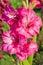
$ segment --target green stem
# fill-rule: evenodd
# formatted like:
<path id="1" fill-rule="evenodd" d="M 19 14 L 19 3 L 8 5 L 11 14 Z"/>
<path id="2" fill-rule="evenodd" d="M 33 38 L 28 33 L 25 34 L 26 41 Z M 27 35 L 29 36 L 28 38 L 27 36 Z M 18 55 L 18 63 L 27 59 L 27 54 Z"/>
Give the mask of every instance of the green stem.
<path id="1" fill-rule="evenodd" d="M 29 55 L 28 61 L 30 64 L 31 65 L 32 65 L 34 54 L 30 56 Z M 36 42 L 37 36 L 35 35 L 32 41 Z"/>
<path id="2" fill-rule="evenodd" d="M 17 61 L 17 65 L 20 65 L 20 63 L 18 59 Z"/>
<path id="3" fill-rule="evenodd" d="M 24 7 L 26 7 L 26 2 L 24 1 L 22 1 Z"/>
<path id="4" fill-rule="evenodd" d="M 23 61 L 23 65 L 30 65 L 27 59 Z"/>
<path id="5" fill-rule="evenodd" d="M 22 61 L 20 61 L 20 65 L 22 65 Z"/>
<path id="6" fill-rule="evenodd" d="M 30 64 L 31 65 L 32 65 L 33 60 L 33 56 L 35 55 L 31 55 L 30 57 L 29 55 L 28 61 Z"/>

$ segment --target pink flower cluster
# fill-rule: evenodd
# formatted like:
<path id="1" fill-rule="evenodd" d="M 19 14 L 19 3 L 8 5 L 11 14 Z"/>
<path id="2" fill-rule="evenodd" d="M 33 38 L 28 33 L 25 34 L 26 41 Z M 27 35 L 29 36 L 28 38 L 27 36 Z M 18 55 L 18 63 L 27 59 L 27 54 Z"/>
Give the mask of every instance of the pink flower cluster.
<path id="1" fill-rule="evenodd" d="M 42 6 L 41 1 L 40 0 L 36 0 L 36 8 L 41 8 Z M 35 0 L 30 0 L 30 4 L 31 3 Z"/>
<path id="2" fill-rule="evenodd" d="M 13 9 L 10 5 L 6 5 L 5 10 L 5 11 L 2 16 L 2 20 L 6 21 L 6 24 L 7 22 L 10 27 L 10 30 L 5 32 L 4 32 L 2 37 L 3 39 L 2 50 L 6 52 L 9 52 L 11 54 L 16 54 L 19 60 L 23 60 L 27 58 L 29 56 L 33 54 L 37 51 L 38 51 L 38 46 L 36 42 L 27 42 L 29 38 L 30 39 L 33 38 L 35 35 L 39 33 L 40 28 L 42 24 L 41 22 L 41 18 L 37 16 L 35 12 L 33 10 L 25 8 L 19 8 L 16 10 Z"/>
<path id="3" fill-rule="evenodd" d="M 38 34 L 41 26 L 42 25 L 41 18 L 37 16 L 35 12 L 33 10 L 24 8 L 19 8 L 16 10 L 15 10 L 9 5 L 8 4 L 5 8 L 5 11 L 3 15 L 2 14 L 2 19 L 7 22 L 10 26 L 10 29 L 15 33 L 19 35 L 22 35 L 27 38 L 31 38 L 35 36 L 34 35 Z"/>
<path id="4" fill-rule="evenodd" d="M 12 35 L 11 35 L 10 31 L 6 31 L 8 32 L 4 32 L 2 38 L 3 36 L 3 40 L 2 49 L 3 51 L 8 52 L 11 54 L 16 54 L 19 60 L 23 60 L 27 58 L 29 56 L 33 54 L 38 50 L 38 46 L 37 43 L 33 42 L 28 42 L 27 44 L 27 39 L 26 39 L 22 36 L 18 37 L 20 36 L 15 37 Z"/>

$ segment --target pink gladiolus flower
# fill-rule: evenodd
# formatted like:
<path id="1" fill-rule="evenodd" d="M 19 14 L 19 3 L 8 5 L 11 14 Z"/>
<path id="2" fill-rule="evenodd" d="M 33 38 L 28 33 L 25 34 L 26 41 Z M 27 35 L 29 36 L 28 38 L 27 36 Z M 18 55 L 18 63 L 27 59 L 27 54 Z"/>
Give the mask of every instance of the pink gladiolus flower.
<path id="1" fill-rule="evenodd" d="M 14 44 L 17 44 L 15 42 L 15 38 L 14 38 L 10 35 L 10 31 L 6 31 L 8 32 L 4 32 L 2 37 L 3 39 L 2 50 L 6 52 L 10 52 L 8 53 L 13 54 L 17 52 L 15 50 L 18 48 L 14 48 Z M 15 45 L 15 47 L 16 47 L 16 46 Z"/>
<path id="2" fill-rule="evenodd" d="M 37 51 L 38 51 L 38 45 L 34 42 L 28 42 L 27 44 L 27 39 L 22 36 L 18 37 L 20 36 L 17 37 L 17 35 L 15 39 L 15 36 L 11 35 L 10 32 L 11 31 L 6 31 L 8 32 L 4 32 L 2 37 L 3 39 L 2 50 L 6 52 L 9 52 L 11 54 L 16 54 L 19 60 L 23 60 L 27 58 L 29 56 L 33 54 Z"/>
<path id="3" fill-rule="evenodd" d="M 8 5 L 6 5 L 4 11 L 4 13 L 2 15 L 2 20 L 3 20 L 11 26 L 15 21 L 18 14 L 19 13 L 15 10 L 14 10 L 12 6 Z"/>
<path id="4" fill-rule="evenodd" d="M 27 41 L 27 39 L 22 36 L 21 37 L 17 36 L 14 34 L 15 35 L 11 34 L 11 31 L 6 31 L 8 32 L 4 32 L 2 36 L 3 40 L 2 49 L 3 51 L 8 52 L 11 54 L 14 54 L 19 51 L 19 47 L 20 45 L 24 45 Z"/>
<path id="5" fill-rule="evenodd" d="M 40 0 L 36 0 L 36 4 L 35 2 L 36 8 L 41 8 L 42 6 Z M 30 4 L 31 3 L 35 0 L 30 0 Z"/>
<path id="6" fill-rule="evenodd" d="M 24 8 L 19 8 L 18 10 L 19 14 L 19 18 L 20 17 L 16 25 L 14 23 L 14 26 L 13 31 L 14 29 L 15 28 L 19 35 L 22 35 L 26 37 L 27 38 L 31 38 L 35 35 L 38 34 L 41 26 L 42 25 L 41 18 L 37 16 L 35 12 L 33 10 Z M 13 27 L 13 26 L 12 25 L 12 27 Z"/>
<path id="7" fill-rule="evenodd" d="M 29 56 L 33 54 L 37 51 L 38 51 L 38 45 L 34 42 L 29 42 L 29 43 L 22 45 L 24 46 L 20 48 L 20 52 L 17 52 L 16 54 L 19 60 L 24 60 Z"/>
<path id="8" fill-rule="evenodd" d="M 30 9 L 24 8 L 18 8 L 16 12 L 10 5 L 6 5 L 4 14 L 2 15 L 2 19 L 7 22 L 10 26 L 10 31 L 4 32 L 2 37 L 3 39 L 2 50 L 6 52 L 9 52 L 11 54 L 16 54 L 19 60 L 24 60 L 29 56 L 33 54 L 38 50 L 38 46 L 37 43 L 33 42 L 28 42 L 27 44 L 27 39 L 30 38 L 34 37 L 34 35 L 38 34 L 41 26 L 42 25 L 40 17 L 38 17 L 34 11 Z M 12 13 L 12 11 L 13 11 L 13 12 Z"/>
<path id="9" fill-rule="evenodd" d="M 6 21 L 10 26 L 10 28 L 12 31 L 13 32 L 16 34 L 20 35 L 21 37 L 21 35 L 25 37 L 26 38 L 31 38 L 35 35 L 38 34 L 41 26 L 42 25 L 41 18 L 37 16 L 35 12 L 33 10 L 25 8 L 19 8 L 15 11 L 10 5 L 6 5 L 5 9 L 5 13 L 2 15 L 2 19 Z M 9 13 L 9 11 L 10 11 L 10 12 Z M 13 11 L 13 12 L 12 13 L 12 11 Z"/>
<path id="10" fill-rule="evenodd" d="M 31 38 L 35 35 L 38 34 L 41 26 L 42 25 L 41 18 L 37 16 L 35 12 L 33 10 L 25 8 L 19 8 L 15 11 L 10 5 L 6 5 L 4 14 L 2 15 L 2 19 L 7 22 L 10 26 L 10 28 L 12 31 L 13 32 L 16 34 L 21 35 L 27 38 Z M 31 15 L 31 16 L 30 17 L 30 15 Z"/>

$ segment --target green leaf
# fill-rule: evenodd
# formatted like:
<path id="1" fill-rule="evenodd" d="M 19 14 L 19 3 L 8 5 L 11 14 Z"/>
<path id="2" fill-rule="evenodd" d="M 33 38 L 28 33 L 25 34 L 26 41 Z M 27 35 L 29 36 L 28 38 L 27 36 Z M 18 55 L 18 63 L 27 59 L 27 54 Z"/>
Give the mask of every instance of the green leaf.
<path id="1" fill-rule="evenodd" d="M 15 65 L 15 64 L 12 60 L 11 56 L 10 56 L 6 54 L 5 54 L 3 58 L 2 60 L 1 58 L 1 65 Z"/>
<path id="2" fill-rule="evenodd" d="M 15 9 L 21 6 L 22 6 L 22 4 L 21 0 L 11 0 L 10 3 Z"/>
<path id="3" fill-rule="evenodd" d="M 5 22 L 2 22 L 3 26 L 2 28 L 4 32 L 10 29 L 9 25 Z"/>
<path id="4" fill-rule="evenodd" d="M 36 9 L 35 7 L 34 11 L 36 12 L 37 16 L 40 16 L 41 18 L 41 9 Z"/>

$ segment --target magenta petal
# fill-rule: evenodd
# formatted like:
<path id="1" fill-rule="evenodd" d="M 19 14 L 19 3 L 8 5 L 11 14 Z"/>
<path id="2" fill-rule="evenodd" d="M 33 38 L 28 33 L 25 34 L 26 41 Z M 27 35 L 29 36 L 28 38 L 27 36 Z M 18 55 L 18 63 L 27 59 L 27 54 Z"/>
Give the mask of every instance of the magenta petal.
<path id="1" fill-rule="evenodd" d="M 6 31 L 8 32 L 4 32 L 2 36 L 4 42 L 10 44 L 12 44 L 13 40 L 12 42 L 12 37 L 10 35 L 10 31 Z"/>
<path id="2" fill-rule="evenodd" d="M 42 21 L 41 21 L 41 18 L 37 16 L 36 13 L 33 10 L 30 9 L 26 9 L 26 8 L 25 9 L 24 8 L 20 8 L 18 9 L 19 15 L 20 17 L 18 21 L 18 23 L 16 23 L 16 25 L 14 27 L 15 27 L 15 30 L 19 35 L 22 35 L 25 36 L 25 38 L 31 38 L 34 37 L 34 35 L 38 34 L 41 26 L 42 26 Z M 25 11 L 28 12 L 25 14 Z M 22 14 L 22 11 L 24 14 Z M 24 9 L 24 10 L 23 10 Z M 25 16 L 24 16 L 25 15 Z M 31 15 L 31 16 L 30 16 Z"/>
<path id="3" fill-rule="evenodd" d="M 27 54 L 31 55 L 37 52 L 38 51 L 38 47 L 37 43 L 33 42 L 32 41 L 29 45 L 29 53 Z"/>
<path id="4" fill-rule="evenodd" d="M 2 14 L 2 20 L 6 21 L 6 23 L 9 19 L 9 17 L 4 14 Z"/>
<path id="5" fill-rule="evenodd" d="M 8 52 L 8 48 L 7 50 L 8 47 L 8 44 L 4 44 L 3 42 L 2 46 L 2 50 L 6 52 Z"/>
<path id="6" fill-rule="evenodd" d="M 7 4 L 5 7 L 5 11 L 10 13 L 11 12 L 12 12 L 17 14 L 14 9 L 11 5 Z"/>
<path id="7" fill-rule="evenodd" d="M 8 23 L 10 26 L 11 24 L 9 24 L 9 23 L 14 23 L 15 20 L 16 20 L 16 18 L 18 16 L 18 12 L 16 10 L 13 9 L 13 7 L 11 5 L 9 5 L 8 4 L 5 6 L 4 13 L 2 14 L 2 20 L 5 21 L 6 23 Z M 13 21 L 12 20 L 13 20 Z M 11 22 L 12 21 L 12 22 Z"/>

